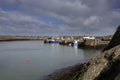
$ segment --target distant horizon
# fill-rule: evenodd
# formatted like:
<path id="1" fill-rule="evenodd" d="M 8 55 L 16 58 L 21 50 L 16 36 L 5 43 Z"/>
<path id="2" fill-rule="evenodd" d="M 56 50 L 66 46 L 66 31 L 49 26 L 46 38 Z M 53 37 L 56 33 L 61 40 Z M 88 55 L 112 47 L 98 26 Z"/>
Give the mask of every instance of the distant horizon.
<path id="1" fill-rule="evenodd" d="M 88 33 L 91 35 L 97 35 L 101 36 L 114 34 L 114 33 L 116 30 L 118 25 L 120 25 L 120 4 L 119 6 L 120 0 L 0 0 L 0 35 L 23 35 L 40 36 L 38 35 L 42 36 L 69 35 L 83 35 L 87 33 Z"/>
<path id="2" fill-rule="evenodd" d="M 47 37 L 52 36 L 84 36 L 84 34 L 78 35 L 17 35 L 13 34 L 15 35 L 0 35 L 1 36 L 34 36 L 32 37 L 37 36 L 42 36 L 40 37 L 44 36 L 42 37 L 47 36 L 49 36 Z M 115 34 L 103 35 L 94 35 L 88 34 L 91 36 L 108 36 L 113 35 Z"/>

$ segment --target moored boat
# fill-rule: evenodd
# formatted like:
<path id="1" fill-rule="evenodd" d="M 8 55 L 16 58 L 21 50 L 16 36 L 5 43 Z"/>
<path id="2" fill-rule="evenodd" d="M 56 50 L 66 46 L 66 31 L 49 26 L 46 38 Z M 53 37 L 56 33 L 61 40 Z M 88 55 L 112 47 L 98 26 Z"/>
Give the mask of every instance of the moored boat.
<path id="1" fill-rule="evenodd" d="M 53 44 L 57 42 L 53 39 L 52 39 L 48 42 L 51 44 Z"/>

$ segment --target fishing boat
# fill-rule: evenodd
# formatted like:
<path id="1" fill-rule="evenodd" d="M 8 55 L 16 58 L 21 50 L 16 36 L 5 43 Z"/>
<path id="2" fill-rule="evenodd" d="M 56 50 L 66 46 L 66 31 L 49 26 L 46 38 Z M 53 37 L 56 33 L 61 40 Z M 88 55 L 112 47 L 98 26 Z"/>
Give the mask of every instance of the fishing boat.
<path id="1" fill-rule="evenodd" d="M 53 39 L 50 39 L 49 43 L 51 44 L 55 44 L 57 42 Z"/>

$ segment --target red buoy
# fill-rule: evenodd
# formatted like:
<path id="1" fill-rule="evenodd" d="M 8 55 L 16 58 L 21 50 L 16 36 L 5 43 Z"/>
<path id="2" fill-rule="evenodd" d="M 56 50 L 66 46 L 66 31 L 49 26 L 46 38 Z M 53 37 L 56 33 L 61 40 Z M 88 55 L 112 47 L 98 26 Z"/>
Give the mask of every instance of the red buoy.
<path id="1" fill-rule="evenodd" d="M 29 63 L 30 61 L 29 57 L 28 59 L 27 57 L 25 60 L 26 63 Z"/>

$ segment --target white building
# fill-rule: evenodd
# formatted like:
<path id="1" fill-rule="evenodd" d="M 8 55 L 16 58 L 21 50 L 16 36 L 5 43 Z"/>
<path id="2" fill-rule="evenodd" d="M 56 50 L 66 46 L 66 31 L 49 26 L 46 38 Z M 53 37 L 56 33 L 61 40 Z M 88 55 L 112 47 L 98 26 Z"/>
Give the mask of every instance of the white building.
<path id="1" fill-rule="evenodd" d="M 94 39 L 96 38 L 93 36 L 88 35 L 90 34 L 85 34 L 83 38 L 84 40 L 89 39 L 95 40 Z"/>

